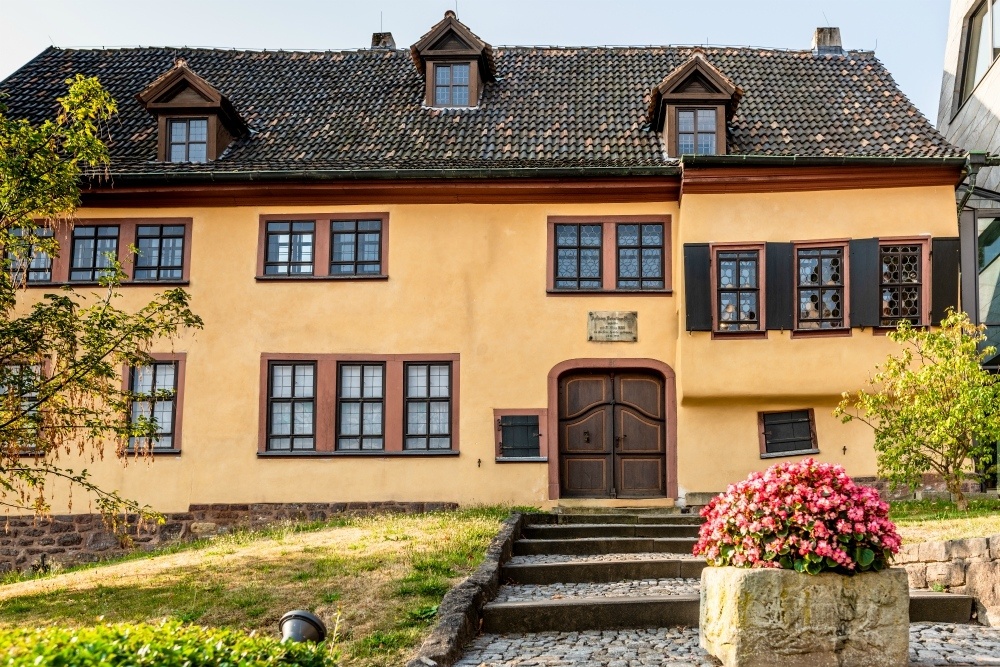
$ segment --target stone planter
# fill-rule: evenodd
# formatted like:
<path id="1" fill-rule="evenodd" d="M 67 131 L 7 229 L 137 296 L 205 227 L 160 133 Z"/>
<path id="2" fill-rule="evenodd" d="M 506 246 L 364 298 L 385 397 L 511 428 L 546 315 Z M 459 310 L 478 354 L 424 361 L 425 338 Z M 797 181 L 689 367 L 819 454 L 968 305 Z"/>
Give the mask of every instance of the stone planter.
<path id="1" fill-rule="evenodd" d="M 700 618 L 700 646 L 730 667 L 905 667 L 908 663 L 909 593 L 906 570 L 898 569 L 849 576 L 827 573 L 813 576 L 789 570 L 707 567 L 702 572 Z"/>

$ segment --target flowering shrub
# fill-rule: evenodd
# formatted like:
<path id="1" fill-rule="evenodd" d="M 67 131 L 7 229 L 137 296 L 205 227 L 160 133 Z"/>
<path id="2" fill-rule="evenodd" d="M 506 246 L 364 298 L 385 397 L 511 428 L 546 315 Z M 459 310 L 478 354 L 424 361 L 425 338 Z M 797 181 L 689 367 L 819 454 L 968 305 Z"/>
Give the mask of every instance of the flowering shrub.
<path id="1" fill-rule="evenodd" d="M 855 484 L 840 465 L 821 463 L 810 458 L 801 462 L 777 464 L 762 472 L 754 472 L 745 480 L 729 486 L 727 491 L 713 499 L 700 513 L 705 519 L 693 554 L 705 556 L 711 565 L 724 566 L 791 569 L 812 574 L 828 571 L 847 573 L 885 569 L 891 556 L 898 551 L 901 541 L 894 525 L 888 518 L 888 504 L 882 501 L 875 489 Z"/>

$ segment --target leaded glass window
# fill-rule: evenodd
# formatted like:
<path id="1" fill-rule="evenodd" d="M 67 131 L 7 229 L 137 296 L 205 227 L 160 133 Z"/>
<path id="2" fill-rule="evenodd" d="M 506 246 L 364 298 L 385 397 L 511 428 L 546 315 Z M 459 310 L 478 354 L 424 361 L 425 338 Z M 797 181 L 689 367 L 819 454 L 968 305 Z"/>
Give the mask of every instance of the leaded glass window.
<path id="1" fill-rule="evenodd" d="M 655 290 L 664 288 L 664 226 L 660 224 L 617 224 L 618 265 L 617 289 Z"/>
<path id="2" fill-rule="evenodd" d="M 887 327 L 895 327 L 900 320 L 907 320 L 914 325 L 920 325 L 922 321 L 922 270 L 923 246 L 919 244 L 888 244 L 880 246 L 882 307 L 880 325 Z"/>
<path id="3" fill-rule="evenodd" d="M 331 257 L 330 276 L 350 276 L 354 275 L 367 276 L 382 274 L 382 222 L 378 220 L 360 220 L 356 221 L 332 221 L 331 226 Z"/>
<path id="4" fill-rule="evenodd" d="M 110 275 L 112 265 L 117 258 L 119 226 L 79 226 L 74 228 L 72 238 L 72 252 L 70 273 L 69 277 L 71 281 L 95 281 L 102 277 Z"/>
<path id="5" fill-rule="evenodd" d="M 739 250 L 725 251 L 719 250 L 716 256 L 717 271 L 716 276 L 717 286 L 717 322 L 719 331 L 760 331 L 760 250 Z"/>
<path id="6" fill-rule="evenodd" d="M 556 224 L 554 229 L 555 239 L 555 269 L 554 285 L 555 289 L 576 290 L 600 290 L 602 286 L 602 224 Z"/>
<path id="7" fill-rule="evenodd" d="M 337 449 L 350 451 L 373 450 L 384 450 L 384 386 L 385 368 L 383 364 L 339 364 L 339 374 Z"/>
<path id="8" fill-rule="evenodd" d="M 133 425 L 141 421 L 155 421 L 156 436 L 152 439 L 131 437 L 129 443 L 131 448 L 174 449 L 177 388 L 177 362 L 157 362 L 152 364 L 131 369 L 130 388 L 132 395 L 131 418 Z"/>
<path id="9" fill-rule="evenodd" d="M 844 298 L 845 294 L 844 246 L 814 248 L 800 247 L 796 249 L 797 279 L 798 329 L 810 330 L 819 329 L 839 329 L 845 326 Z"/>
<path id="10" fill-rule="evenodd" d="M 51 282 L 52 278 L 52 259 L 47 253 L 28 243 L 28 239 L 23 239 L 23 229 L 14 227 L 11 231 L 11 243 L 8 247 L 7 257 L 15 285 L 25 282 L 29 284 Z M 52 228 L 40 227 L 34 230 L 35 236 L 42 238 L 50 238 L 54 235 Z"/>
<path id="11" fill-rule="evenodd" d="M 169 129 L 169 137 L 168 156 L 170 162 L 181 162 L 202 163 L 207 162 L 208 120 L 202 117 L 201 119 L 172 119 L 168 121 Z"/>
<path id="12" fill-rule="evenodd" d="M 184 237 L 185 229 L 183 225 L 138 225 L 136 229 L 136 243 L 138 250 L 135 260 L 135 280 L 180 280 L 182 276 L 182 269 L 184 249 Z"/>
<path id="13" fill-rule="evenodd" d="M 717 153 L 717 116 L 718 110 L 714 108 L 703 108 L 699 109 L 677 109 L 677 155 L 694 154 L 704 154 L 711 155 Z"/>
<path id="14" fill-rule="evenodd" d="M 404 450 L 446 450 L 451 448 L 451 408 L 452 392 L 451 363 L 433 364 L 408 363 L 404 365 L 405 385 L 405 417 Z"/>
<path id="15" fill-rule="evenodd" d="M 265 275 L 276 275 L 289 276 L 313 274 L 315 221 L 271 221 L 266 223 L 266 254 L 264 268 Z"/>
<path id="16" fill-rule="evenodd" d="M 435 106 L 443 106 L 462 107 L 469 106 L 470 64 L 451 64 L 449 65 L 435 65 L 435 93 L 434 102 Z"/>
<path id="17" fill-rule="evenodd" d="M 271 363 L 269 370 L 268 399 L 268 449 L 278 451 L 315 450 L 315 363 L 296 363 Z"/>

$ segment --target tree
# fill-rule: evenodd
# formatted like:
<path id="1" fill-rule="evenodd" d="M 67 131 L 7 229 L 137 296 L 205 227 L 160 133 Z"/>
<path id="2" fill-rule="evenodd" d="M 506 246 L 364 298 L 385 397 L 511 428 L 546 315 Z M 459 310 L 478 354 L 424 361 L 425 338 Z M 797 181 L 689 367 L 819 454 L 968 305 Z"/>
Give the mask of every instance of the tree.
<path id="1" fill-rule="evenodd" d="M 870 381 L 871 391 L 861 390 L 854 394 L 845 393 L 835 412 L 845 423 L 857 419 L 874 429 L 879 474 L 888 480 L 893 488 L 903 483 L 917 488 L 924 473 L 935 472 L 941 477 L 960 510 L 969 506 L 961 488 L 975 461 L 988 462 L 992 459 L 993 445 L 1000 437 L 1000 384 L 997 377 L 981 367 L 983 360 L 993 355 L 996 349 L 980 346 L 985 339 L 984 327 L 972 324 L 966 314 L 950 311 L 939 329 L 916 330 L 904 319 L 888 337 L 904 347 L 899 355 L 891 355 Z"/>
<path id="2" fill-rule="evenodd" d="M 119 528 L 119 514 L 137 513 L 147 518 L 156 515 L 152 509 L 95 484 L 87 470 L 73 470 L 60 464 L 60 456 L 79 455 L 86 463 L 102 459 L 107 447 L 121 460 L 149 451 L 158 431 L 155 419 L 142 414 L 132 418 L 133 401 L 158 397 L 135 395 L 122 387 L 121 368 L 147 365 L 151 346 L 203 325 L 201 319 L 190 310 L 188 295 L 181 289 L 168 289 L 132 313 L 115 306 L 124 274 L 116 259 L 108 256 L 98 293 L 84 295 L 66 287 L 28 302 L 23 286 L 31 259 L 57 256 L 60 251 L 52 229 L 71 224 L 71 216 L 80 203 L 80 182 L 83 175 L 96 176 L 109 164 L 109 154 L 102 137 L 117 105 L 96 79 L 78 75 L 66 81 L 69 93 L 60 99 L 57 117 L 35 126 L 23 119 L 8 118 L 0 105 L 0 248 L 4 249 L 0 274 L 0 505 L 9 511 L 49 512 L 51 494 L 46 485 L 59 478 L 68 482 L 71 489 L 82 489 L 113 528 Z"/>

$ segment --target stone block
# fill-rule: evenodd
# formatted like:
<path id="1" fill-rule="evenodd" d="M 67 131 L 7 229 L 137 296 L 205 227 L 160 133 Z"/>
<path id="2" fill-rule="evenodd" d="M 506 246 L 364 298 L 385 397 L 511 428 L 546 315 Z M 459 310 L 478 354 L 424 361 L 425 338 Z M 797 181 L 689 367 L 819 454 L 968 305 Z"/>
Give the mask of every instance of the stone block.
<path id="1" fill-rule="evenodd" d="M 946 587 L 960 586 L 965 584 L 965 564 L 961 561 L 954 561 L 950 562 L 932 562 L 926 564 L 926 582 L 928 587 L 933 587 L 936 585 Z"/>
<path id="2" fill-rule="evenodd" d="M 105 531 L 99 531 L 92 534 L 87 543 L 86 548 L 91 551 L 106 551 L 110 549 L 114 549 L 119 547 L 119 539 L 114 535 Z"/>
<path id="3" fill-rule="evenodd" d="M 923 589 L 928 587 L 927 578 L 927 564 L 923 563 L 907 563 L 904 567 L 907 573 L 909 582 L 909 588 Z"/>
<path id="4" fill-rule="evenodd" d="M 988 557 L 990 552 L 989 545 L 989 540 L 986 538 L 970 538 L 968 539 L 953 540 L 945 542 L 945 549 L 947 557 L 951 560 L 960 559 L 964 560 L 975 559 L 982 559 Z"/>
<path id="5" fill-rule="evenodd" d="M 207 535 L 215 534 L 218 530 L 218 526 L 216 523 L 208 522 L 194 522 L 190 524 L 189 529 L 194 536 L 199 537 L 203 537 Z"/>
<path id="6" fill-rule="evenodd" d="M 1000 562 L 996 561 L 970 562 L 966 569 L 966 577 L 965 594 L 972 596 L 976 599 L 976 606 L 978 614 L 978 621 L 982 624 L 1000 628 Z"/>
<path id="7" fill-rule="evenodd" d="M 686 493 L 684 502 L 686 506 L 701 506 L 708 505 L 711 500 L 720 494 L 720 492 L 690 492 Z"/>
<path id="8" fill-rule="evenodd" d="M 1000 560 L 1000 535 L 994 535 L 989 538 L 989 547 L 990 555 L 991 559 L 996 560 Z"/>
<path id="9" fill-rule="evenodd" d="M 942 562 L 950 560 L 948 556 L 946 542 L 923 542 L 918 545 L 918 560 L 925 562 Z"/>
<path id="10" fill-rule="evenodd" d="M 829 573 L 813 576 L 786 570 L 707 567 L 702 571 L 700 631 L 700 646 L 721 660 L 726 667 L 906 667 L 908 663 L 909 600 L 907 572 L 901 569 L 847 576 Z"/>
<path id="11" fill-rule="evenodd" d="M 907 544 L 901 546 L 897 554 L 893 558 L 893 564 L 904 564 L 917 562 L 920 560 L 918 551 L 919 549 L 919 544 Z"/>
<path id="12" fill-rule="evenodd" d="M 59 536 L 57 540 L 57 544 L 64 547 L 80 545 L 83 541 L 83 537 L 75 533 L 67 533 Z"/>

